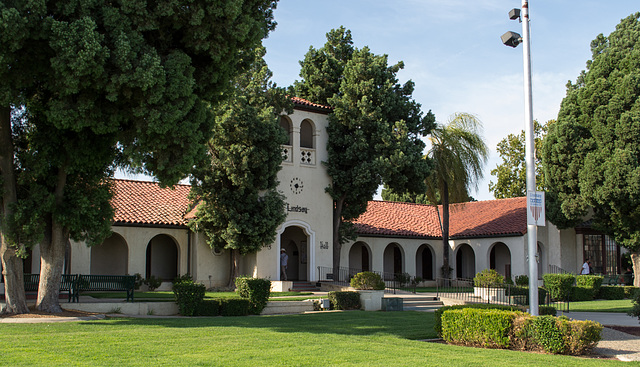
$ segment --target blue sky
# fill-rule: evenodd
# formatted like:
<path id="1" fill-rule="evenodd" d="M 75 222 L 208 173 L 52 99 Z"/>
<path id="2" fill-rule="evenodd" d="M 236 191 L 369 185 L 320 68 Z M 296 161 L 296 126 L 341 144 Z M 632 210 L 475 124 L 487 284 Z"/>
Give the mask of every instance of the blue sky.
<path id="1" fill-rule="evenodd" d="M 478 191 L 470 193 L 478 200 L 494 199 L 488 188 L 489 181 L 496 179 L 489 173 L 500 161 L 495 149 L 498 142 L 510 133 L 517 133 L 524 128 L 522 46 L 515 49 L 502 45 L 500 35 L 509 30 L 521 33 L 521 24 L 508 18 L 508 10 L 522 6 L 519 0 L 407 0 L 403 1 L 361 0 L 321 1 L 281 0 L 275 13 L 278 26 L 263 43 L 267 49 L 266 59 L 278 85 L 286 87 L 299 78 L 299 62 L 311 46 L 318 48 L 325 43 L 327 31 L 342 25 L 351 30 L 355 47 L 367 46 L 375 53 L 389 55 L 390 64 L 403 60 L 406 68 L 399 73 L 401 83 L 410 79 L 415 82 L 414 99 L 423 105 L 423 111 L 433 110 L 438 122 L 444 123 L 454 112 L 468 112 L 476 114 L 484 124 L 486 141 L 491 150 L 491 155 Z M 532 74 L 534 118 L 543 121 L 556 118 L 567 81 L 576 79 L 590 57 L 590 42 L 600 33 L 609 35 L 621 19 L 640 10 L 639 0 L 530 0 Z"/>

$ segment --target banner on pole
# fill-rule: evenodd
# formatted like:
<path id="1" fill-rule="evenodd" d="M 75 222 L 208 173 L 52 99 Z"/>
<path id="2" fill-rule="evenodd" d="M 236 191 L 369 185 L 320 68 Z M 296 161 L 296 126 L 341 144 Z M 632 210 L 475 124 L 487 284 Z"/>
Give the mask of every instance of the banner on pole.
<path id="1" fill-rule="evenodd" d="M 546 221 L 545 214 L 545 193 L 542 191 L 528 191 L 527 198 L 527 224 L 530 225 L 545 226 Z"/>

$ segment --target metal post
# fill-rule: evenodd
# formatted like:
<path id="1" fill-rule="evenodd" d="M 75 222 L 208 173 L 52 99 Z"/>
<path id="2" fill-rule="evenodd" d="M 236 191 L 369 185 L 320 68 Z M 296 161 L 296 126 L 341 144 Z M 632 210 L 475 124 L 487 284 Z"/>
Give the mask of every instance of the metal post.
<path id="1" fill-rule="evenodd" d="M 524 80 L 525 106 L 525 129 L 526 145 L 525 149 L 526 161 L 526 176 L 527 192 L 536 191 L 535 153 L 533 112 L 532 103 L 531 67 L 530 46 L 529 21 L 529 15 L 528 0 L 522 0 L 521 17 L 522 15 Z M 531 315 L 538 316 L 538 275 L 536 258 L 537 246 L 537 225 L 528 224 L 527 228 L 528 242 L 529 278 L 529 310 Z"/>

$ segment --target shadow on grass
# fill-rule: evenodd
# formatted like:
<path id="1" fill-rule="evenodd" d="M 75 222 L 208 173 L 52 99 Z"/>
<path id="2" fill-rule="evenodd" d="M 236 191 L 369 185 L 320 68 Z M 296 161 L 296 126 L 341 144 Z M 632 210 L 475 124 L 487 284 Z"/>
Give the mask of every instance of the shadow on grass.
<path id="1" fill-rule="evenodd" d="M 104 327 L 129 325 L 134 326 L 147 326 L 173 328 L 242 328 L 265 329 L 276 332 L 287 333 L 301 333 L 343 335 L 373 335 L 377 334 L 394 335 L 401 338 L 412 339 L 434 338 L 437 334 L 433 331 L 434 319 L 433 313 L 416 312 L 412 311 L 398 312 L 380 312 L 347 311 L 343 312 L 331 312 L 310 314 L 233 317 L 156 318 L 115 318 L 102 321 L 91 321 L 81 323 L 85 325 L 94 325 Z"/>

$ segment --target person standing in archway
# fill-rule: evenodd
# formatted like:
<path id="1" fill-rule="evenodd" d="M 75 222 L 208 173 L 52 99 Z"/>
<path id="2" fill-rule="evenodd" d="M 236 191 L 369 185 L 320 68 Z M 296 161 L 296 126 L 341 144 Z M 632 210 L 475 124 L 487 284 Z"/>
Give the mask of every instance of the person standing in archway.
<path id="1" fill-rule="evenodd" d="M 287 281 L 287 276 L 286 272 L 288 263 L 288 256 L 285 249 L 281 249 L 280 259 L 281 273 L 281 280 Z"/>

